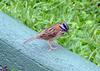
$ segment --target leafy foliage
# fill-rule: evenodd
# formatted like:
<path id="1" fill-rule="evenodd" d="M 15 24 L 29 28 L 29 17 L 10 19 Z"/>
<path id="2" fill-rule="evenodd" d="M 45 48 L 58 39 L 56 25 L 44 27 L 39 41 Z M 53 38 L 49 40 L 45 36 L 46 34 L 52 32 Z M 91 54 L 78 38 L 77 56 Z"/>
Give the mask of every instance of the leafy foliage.
<path id="1" fill-rule="evenodd" d="M 20 20 L 29 27 L 39 32 L 45 28 L 50 26 L 58 22 L 67 21 L 70 27 L 69 33 L 65 35 L 58 39 L 57 38 L 57 42 L 66 48 L 67 48 L 73 52 L 78 54 L 93 62 L 99 66 L 100 66 L 100 2 L 97 1 L 99 0 L 0 0 L 0 10 L 10 15 L 11 16 Z"/>

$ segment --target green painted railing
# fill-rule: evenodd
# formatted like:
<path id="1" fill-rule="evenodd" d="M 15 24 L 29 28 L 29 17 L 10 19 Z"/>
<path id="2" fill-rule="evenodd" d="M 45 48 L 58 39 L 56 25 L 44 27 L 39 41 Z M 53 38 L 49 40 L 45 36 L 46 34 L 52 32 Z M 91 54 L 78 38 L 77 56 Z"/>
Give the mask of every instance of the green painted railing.
<path id="1" fill-rule="evenodd" d="M 24 41 L 31 36 L 36 34 L 36 32 L 30 29 L 24 25 L 20 22 L 15 19 L 12 18 L 5 14 L 1 12 L 0 13 L 0 65 L 6 65 L 8 69 L 12 70 L 12 69 L 16 71 L 100 71 L 100 68 L 96 66 L 96 65 L 85 59 L 69 51 L 58 45 L 59 48 L 53 51 L 48 51 L 48 45 L 46 41 L 42 40 L 35 40 L 27 44 L 23 44 Z"/>

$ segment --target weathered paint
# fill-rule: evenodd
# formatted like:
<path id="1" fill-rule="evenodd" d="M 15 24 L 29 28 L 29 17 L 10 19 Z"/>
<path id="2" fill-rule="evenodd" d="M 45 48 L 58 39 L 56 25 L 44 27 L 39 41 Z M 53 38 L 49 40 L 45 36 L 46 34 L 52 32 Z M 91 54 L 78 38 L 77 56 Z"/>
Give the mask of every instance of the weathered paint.
<path id="1" fill-rule="evenodd" d="M 5 14 L 1 12 L 0 13 L 0 65 L 7 65 L 7 66 L 11 71 L 11 69 L 15 69 L 17 71 L 100 71 L 100 68 L 96 66 L 96 65 L 85 59 L 75 54 L 74 54 L 66 49 L 58 45 L 58 49 L 49 52 L 48 49 L 48 45 L 46 41 L 42 40 L 33 40 L 32 42 L 25 44 L 23 44 L 24 41 L 33 35 L 37 34 L 36 33 L 36 32 L 30 29 L 24 25 L 20 22 L 13 18 L 12 18 Z"/>

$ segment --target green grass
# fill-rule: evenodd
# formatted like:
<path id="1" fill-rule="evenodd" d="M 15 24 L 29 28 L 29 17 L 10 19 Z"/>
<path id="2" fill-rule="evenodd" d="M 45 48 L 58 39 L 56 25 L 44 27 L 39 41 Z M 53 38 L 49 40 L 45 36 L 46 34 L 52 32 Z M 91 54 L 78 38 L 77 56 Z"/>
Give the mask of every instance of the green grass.
<path id="1" fill-rule="evenodd" d="M 42 31 L 44 27 L 45 28 L 46 28 L 58 22 L 60 22 L 64 21 L 68 22 L 69 26 L 69 32 L 70 33 L 66 34 L 58 39 L 57 38 L 57 42 L 63 46 L 64 47 L 72 51 L 73 52 L 78 54 L 89 60 L 99 66 L 100 66 L 100 4 L 99 0 L 0 0 L 0 10 L 15 18 L 19 19 L 21 21 L 29 27 L 34 30 L 38 32 Z"/>

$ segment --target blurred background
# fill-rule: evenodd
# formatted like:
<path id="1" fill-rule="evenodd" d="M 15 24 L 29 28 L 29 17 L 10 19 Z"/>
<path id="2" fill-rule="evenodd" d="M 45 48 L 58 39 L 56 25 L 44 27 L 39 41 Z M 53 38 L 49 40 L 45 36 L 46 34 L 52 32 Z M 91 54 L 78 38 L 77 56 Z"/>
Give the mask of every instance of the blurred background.
<path id="1" fill-rule="evenodd" d="M 60 37 L 56 40 L 55 41 L 67 49 L 73 52 L 74 53 L 76 53 L 81 56 L 94 63 L 98 66 L 100 66 L 100 1 L 98 0 L 0 0 L 0 11 L 2 11 L 14 18 L 15 18 L 23 22 L 23 24 L 24 24 L 30 28 L 38 32 L 42 31 L 43 29 L 51 26 L 52 25 L 57 23 L 58 22 L 66 21 L 68 23 L 69 27 L 69 31 L 68 35 L 67 32 L 64 36 Z"/>

